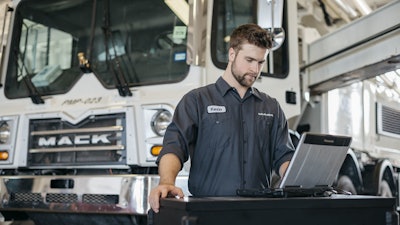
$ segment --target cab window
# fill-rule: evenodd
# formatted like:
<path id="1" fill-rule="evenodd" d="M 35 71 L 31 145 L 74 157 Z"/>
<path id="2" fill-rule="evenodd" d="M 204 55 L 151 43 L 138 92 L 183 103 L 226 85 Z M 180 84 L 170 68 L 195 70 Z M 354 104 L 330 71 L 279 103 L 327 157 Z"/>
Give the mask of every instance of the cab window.
<path id="1" fill-rule="evenodd" d="M 216 0 L 214 5 L 211 42 L 211 55 L 213 63 L 220 69 L 225 69 L 228 63 L 229 37 L 230 33 L 237 27 L 246 23 L 257 23 L 257 0 L 251 0 L 247 1 L 239 0 Z M 289 71 L 288 43 L 285 41 L 280 48 L 273 51 L 273 61 L 271 58 L 271 54 L 267 56 L 267 60 L 263 68 L 262 76 L 266 76 L 278 78 L 287 78 Z M 284 12 L 282 28 L 287 32 L 287 16 Z M 272 63 L 273 67 L 268 64 Z M 283 7 L 287 7 L 285 3 Z M 288 36 L 291 34 L 285 34 Z"/>
<path id="2" fill-rule="evenodd" d="M 106 89 L 116 89 L 122 86 L 130 87 L 178 82 L 184 79 L 188 73 L 189 67 L 186 62 L 186 39 L 187 27 L 163 1 L 155 0 L 100 0 L 96 1 L 86 0 L 55 1 L 45 0 L 36 1 L 21 1 L 16 8 L 16 15 L 13 26 L 13 37 L 11 43 L 11 49 L 7 67 L 7 75 L 5 85 L 6 96 L 11 99 L 29 97 L 36 95 L 42 96 L 60 94 L 68 92 L 84 73 L 92 72 Z M 78 54 L 83 54 L 90 64 L 89 70 L 80 66 Z"/>

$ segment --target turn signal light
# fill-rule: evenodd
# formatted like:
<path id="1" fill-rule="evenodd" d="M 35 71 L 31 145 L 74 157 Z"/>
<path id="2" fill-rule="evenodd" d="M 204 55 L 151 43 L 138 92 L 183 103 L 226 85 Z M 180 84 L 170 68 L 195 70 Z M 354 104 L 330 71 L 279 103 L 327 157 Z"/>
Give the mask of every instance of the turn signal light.
<path id="1" fill-rule="evenodd" d="M 9 156 L 9 153 L 6 151 L 0 151 L 0 160 L 8 160 Z"/>
<path id="2" fill-rule="evenodd" d="M 158 156 L 160 153 L 162 149 L 162 146 L 152 146 L 151 150 L 151 154 L 154 156 Z"/>

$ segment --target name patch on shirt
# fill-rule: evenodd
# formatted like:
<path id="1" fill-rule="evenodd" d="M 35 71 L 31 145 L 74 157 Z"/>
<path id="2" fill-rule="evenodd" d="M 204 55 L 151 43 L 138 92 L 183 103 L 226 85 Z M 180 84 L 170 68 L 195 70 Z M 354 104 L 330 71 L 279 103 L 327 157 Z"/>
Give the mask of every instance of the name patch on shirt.
<path id="1" fill-rule="evenodd" d="M 207 106 L 207 112 L 210 113 L 225 113 L 226 111 L 226 107 L 224 106 L 211 105 Z"/>
<path id="2" fill-rule="evenodd" d="M 258 116 L 269 117 L 273 117 L 273 114 L 269 113 L 266 113 L 260 112 L 259 111 Z"/>

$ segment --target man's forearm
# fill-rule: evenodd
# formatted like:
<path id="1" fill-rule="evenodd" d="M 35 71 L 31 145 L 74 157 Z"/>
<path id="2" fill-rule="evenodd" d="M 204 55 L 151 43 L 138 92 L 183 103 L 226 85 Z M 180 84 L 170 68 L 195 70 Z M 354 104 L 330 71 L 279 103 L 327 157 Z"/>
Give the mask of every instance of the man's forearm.
<path id="1" fill-rule="evenodd" d="M 280 167 L 279 172 L 280 177 L 283 177 L 289 165 L 290 161 L 288 161 L 284 162 Z"/>
<path id="2" fill-rule="evenodd" d="M 165 155 L 160 159 L 158 172 L 159 170 L 160 179 L 159 184 L 170 184 L 174 185 L 175 183 L 176 178 L 181 168 L 181 163 L 179 159 L 176 155 L 171 153 L 172 154 L 167 154 Z"/>

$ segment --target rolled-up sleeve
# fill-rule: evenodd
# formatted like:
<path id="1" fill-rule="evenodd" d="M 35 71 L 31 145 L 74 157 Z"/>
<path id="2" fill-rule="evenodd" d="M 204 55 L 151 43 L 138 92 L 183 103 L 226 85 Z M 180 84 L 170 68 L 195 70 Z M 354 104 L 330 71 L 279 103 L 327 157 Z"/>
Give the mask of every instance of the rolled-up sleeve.
<path id="1" fill-rule="evenodd" d="M 274 100 L 275 105 L 277 110 L 276 113 L 274 125 L 272 135 L 270 139 L 273 144 L 271 146 L 273 150 L 274 157 L 273 163 L 273 167 L 276 173 L 279 174 L 279 169 L 282 164 L 287 161 L 290 161 L 293 156 L 294 152 L 294 148 L 288 130 L 288 124 L 286 118 L 282 109 L 276 100 Z"/>
<path id="2" fill-rule="evenodd" d="M 178 104 L 175 110 L 172 121 L 168 127 L 163 140 L 163 147 L 157 159 L 156 163 L 158 164 L 162 156 L 166 154 L 172 153 L 176 155 L 181 161 L 181 165 L 188 160 L 189 156 L 189 152 L 191 148 L 194 148 L 195 140 L 197 135 L 198 123 L 198 118 L 196 110 L 196 102 L 193 92 L 189 92 L 184 96 Z"/>

